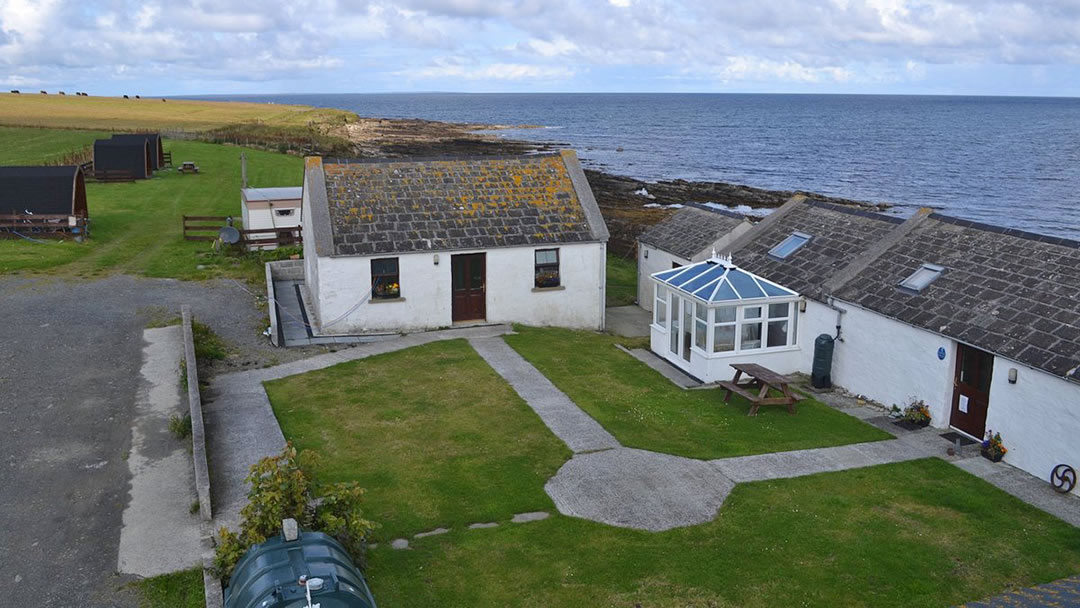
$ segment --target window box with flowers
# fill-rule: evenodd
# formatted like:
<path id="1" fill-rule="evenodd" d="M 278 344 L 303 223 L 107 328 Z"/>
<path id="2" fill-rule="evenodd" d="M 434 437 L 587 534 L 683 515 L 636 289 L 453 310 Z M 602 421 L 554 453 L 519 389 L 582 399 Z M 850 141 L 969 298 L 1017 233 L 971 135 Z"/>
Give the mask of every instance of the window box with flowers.
<path id="1" fill-rule="evenodd" d="M 372 289 L 371 296 L 373 300 L 384 300 L 399 299 L 401 295 L 399 273 L 398 258 L 371 259 L 371 271 Z"/>
<path id="2" fill-rule="evenodd" d="M 561 285 L 559 267 L 559 249 L 544 249 L 542 250 L 536 250 L 534 256 L 534 287 L 537 289 L 550 289 L 559 287 Z"/>

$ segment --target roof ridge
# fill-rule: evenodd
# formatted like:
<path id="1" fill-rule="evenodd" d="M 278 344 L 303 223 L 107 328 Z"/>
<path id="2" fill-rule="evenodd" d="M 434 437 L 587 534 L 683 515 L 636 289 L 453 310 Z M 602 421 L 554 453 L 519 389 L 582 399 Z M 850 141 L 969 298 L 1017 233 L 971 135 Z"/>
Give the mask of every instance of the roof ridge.
<path id="1" fill-rule="evenodd" d="M 821 286 L 821 293 L 829 295 L 839 290 L 862 271 L 875 261 L 890 248 L 905 237 L 926 218 L 931 215 L 932 209 L 923 206 L 915 212 L 911 217 L 904 221 L 882 238 L 866 249 L 863 255 L 859 256 L 838 271 Z"/>
<path id="2" fill-rule="evenodd" d="M 683 208 L 695 209 L 729 217 L 736 219 L 746 219 L 747 215 L 738 213 L 733 211 L 710 206 L 706 203 L 690 202 L 686 203 L 682 203 Z"/>
<path id="3" fill-rule="evenodd" d="M 946 223 L 1014 237 L 1073 248 L 1080 249 L 1080 241 L 1061 237 L 1057 237 L 1014 228 L 1008 228 L 942 214 L 934 211 L 928 217 Z"/>
<path id="4" fill-rule="evenodd" d="M 748 230 L 730 244 L 728 248 L 729 253 L 735 253 L 748 244 L 754 241 L 759 235 L 781 219 L 785 215 L 807 200 L 806 195 L 796 194 L 783 204 L 754 225 Z"/>
<path id="5" fill-rule="evenodd" d="M 808 206 L 823 208 L 842 213 L 898 224 L 902 224 L 905 220 L 896 216 L 887 215 L 882 213 L 855 206 L 838 204 L 816 199 L 807 199 Z"/>
<path id="6" fill-rule="evenodd" d="M 527 159 L 559 156 L 562 152 L 542 152 L 523 154 L 478 155 L 458 156 L 448 155 L 444 156 L 414 157 L 382 157 L 360 158 L 328 157 L 322 159 L 324 165 L 375 164 L 404 163 L 473 161 L 529 160 Z"/>

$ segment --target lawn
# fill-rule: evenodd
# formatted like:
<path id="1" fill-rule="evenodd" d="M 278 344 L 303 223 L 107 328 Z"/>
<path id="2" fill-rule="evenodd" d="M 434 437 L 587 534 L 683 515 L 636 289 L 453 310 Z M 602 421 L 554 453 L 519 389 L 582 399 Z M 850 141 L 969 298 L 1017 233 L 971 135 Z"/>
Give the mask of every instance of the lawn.
<path id="1" fill-rule="evenodd" d="M 555 607 L 626 606 L 673 607 L 870 606 L 878 607 L 947 606 L 991 596 L 1011 587 L 1043 583 L 1080 571 L 1080 530 L 1035 509 L 941 460 L 929 459 L 855 470 L 737 486 L 712 523 L 660 533 L 627 530 L 560 516 L 528 524 L 505 524 L 490 530 L 455 530 L 447 535 L 414 540 L 408 552 L 381 546 L 369 554 L 369 580 L 377 600 L 384 606 Z"/>
<path id="2" fill-rule="evenodd" d="M 132 585 L 138 590 L 140 597 L 140 608 L 202 608 L 205 604 L 204 588 L 202 571 L 199 567 L 188 570 L 154 577 L 141 580 Z"/>
<path id="3" fill-rule="evenodd" d="M 517 327 L 518 333 L 505 338 L 509 344 L 626 446 L 702 459 L 711 459 L 753 454 L 833 446 L 892 438 L 887 433 L 809 398 L 797 404 L 797 415 L 791 417 L 783 407 L 763 407 L 757 416 L 748 418 L 749 402 L 735 395 L 729 404 L 723 404 L 720 390 L 682 390 L 642 363 L 614 346 L 621 339 L 593 332 Z"/>
<path id="4" fill-rule="evenodd" d="M 49 129 L 0 127 L 0 166 L 21 165 L 34 165 L 51 164 L 66 161 L 67 156 L 92 145 L 95 139 L 108 138 L 110 134 L 93 131 L 74 131 Z"/>
<path id="5" fill-rule="evenodd" d="M 308 106 L 256 103 L 177 100 L 173 99 L 163 102 L 161 98 L 145 99 L 124 99 L 120 97 L 85 97 L 50 95 L 0 93 L 0 124 L 11 126 L 49 127 L 62 129 L 135 130 L 179 129 L 197 131 L 241 123 L 258 123 L 262 125 L 289 127 L 306 127 L 310 122 L 339 124 L 347 117 L 356 117 L 353 113 L 341 110 L 314 108 Z"/>
<path id="6" fill-rule="evenodd" d="M 0 274 L 21 271 L 47 271 L 68 276 L 99 276 L 110 272 L 185 279 L 202 279 L 223 276 L 259 278 L 263 271 L 258 255 L 237 257 L 211 254 L 210 243 L 182 240 L 181 215 L 231 215 L 240 218 L 240 147 L 166 140 L 164 149 L 172 151 L 175 162 L 194 160 L 202 170 L 196 175 L 182 175 L 173 170 L 158 171 L 153 178 L 132 183 L 102 184 L 87 183 L 88 206 L 91 219 L 90 240 L 80 244 L 69 240 L 38 243 L 21 240 L 0 240 Z M 257 186 L 301 186 L 303 160 L 299 157 L 247 149 L 249 184 Z M 0 149 L 7 149 L 7 142 L 0 138 Z"/>
<path id="7" fill-rule="evenodd" d="M 606 303 L 608 307 L 634 304 L 637 297 L 637 267 L 635 262 L 609 253 L 607 257 L 606 279 Z"/>
<path id="8" fill-rule="evenodd" d="M 417 347 L 266 383 L 267 392 L 286 437 L 299 449 L 315 449 L 324 458 L 317 472 L 321 482 L 356 480 L 367 489 L 365 516 L 381 524 L 376 537 L 386 540 L 439 527 L 462 527 L 470 523 L 509 519 L 515 513 L 554 508 L 542 486 L 572 454 L 512 390 L 462 339 Z"/>

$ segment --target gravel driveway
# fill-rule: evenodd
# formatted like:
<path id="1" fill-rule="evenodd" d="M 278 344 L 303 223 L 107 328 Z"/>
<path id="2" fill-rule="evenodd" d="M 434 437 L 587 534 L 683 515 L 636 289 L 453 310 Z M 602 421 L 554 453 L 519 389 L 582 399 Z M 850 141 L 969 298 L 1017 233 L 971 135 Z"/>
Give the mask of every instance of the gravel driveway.
<path id="1" fill-rule="evenodd" d="M 129 480 L 126 462 L 143 345 L 142 332 L 148 322 L 175 316 L 181 304 L 191 304 L 195 318 L 211 326 L 235 351 L 222 365 L 235 370 L 288 361 L 322 351 L 274 349 L 259 333 L 267 323 L 254 298 L 230 281 L 191 282 L 118 276 L 94 281 L 47 279 L 0 278 L 0 428 L 4 431 L 0 446 L 0 583 L 5 588 L 3 605 L 52 607 L 87 606 L 135 606 L 138 600 L 115 573 L 122 513 L 128 498 Z"/>

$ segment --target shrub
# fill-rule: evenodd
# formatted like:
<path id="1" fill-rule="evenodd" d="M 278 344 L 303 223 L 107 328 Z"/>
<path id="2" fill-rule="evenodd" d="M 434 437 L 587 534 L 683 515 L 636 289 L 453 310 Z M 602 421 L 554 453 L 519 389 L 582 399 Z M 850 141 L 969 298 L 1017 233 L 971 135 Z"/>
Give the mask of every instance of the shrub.
<path id="1" fill-rule="evenodd" d="M 191 436 L 192 432 L 192 420 L 189 413 L 184 413 L 182 416 L 173 414 L 175 415 L 170 416 L 168 427 L 170 432 L 179 439 L 184 439 Z"/>
<path id="2" fill-rule="evenodd" d="M 364 490 L 354 482 L 333 484 L 319 491 L 311 471 L 319 459 L 314 452 L 306 451 L 299 454 L 289 442 L 280 455 L 263 459 L 253 466 L 246 480 L 251 486 L 248 496 L 249 502 L 241 511 L 240 532 L 233 532 L 224 527 L 219 530 L 211 573 L 224 581 L 228 579 L 239 561 L 252 545 L 263 542 L 279 533 L 282 520 L 289 518 L 295 519 L 302 528 L 321 531 L 333 537 L 343 545 L 360 567 L 364 567 L 367 536 L 376 525 L 363 518 L 361 503 Z"/>

